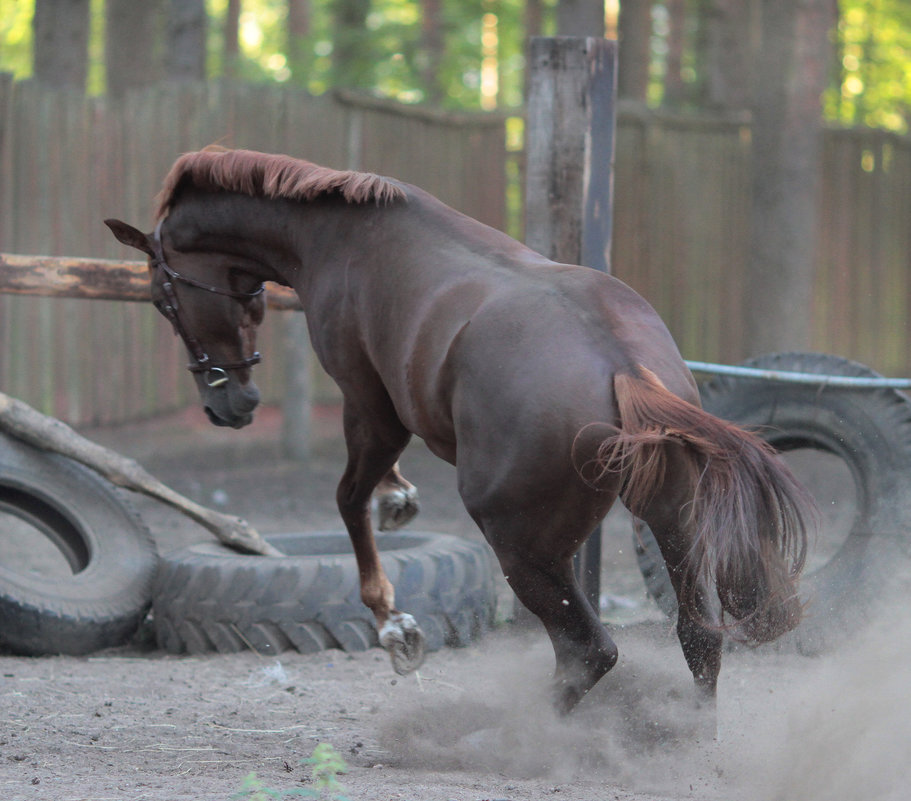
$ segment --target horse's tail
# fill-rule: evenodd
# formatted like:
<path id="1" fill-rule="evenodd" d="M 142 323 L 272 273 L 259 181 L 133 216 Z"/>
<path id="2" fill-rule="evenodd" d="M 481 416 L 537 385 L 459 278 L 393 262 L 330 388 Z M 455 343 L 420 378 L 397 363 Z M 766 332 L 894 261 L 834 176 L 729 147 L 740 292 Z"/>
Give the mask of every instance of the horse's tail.
<path id="1" fill-rule="evenodd" d="M 602 442 L 597 455 L 601 468 L 623 475 L 622 499 L 634 514 L 645 517 L 651 499 L 669 482 L 677 482 L 677 476 L 666 473 L 672 455 L 674 471 L 682 465 L 689 507 L 681 509 L 681 522 L 689 532 L 690 550 L 682 565 L 682 602 L 694 609 L 696 589 L 706 580 L 715 584 L 723 610 L 740 622 L 736 630 L 755 642 L 770 641 L 798 625 L 802 610 L 797 591 L 797 579 L 805 561 L 807 542 L 807 513 L 816 508 L 811 498 L 765 442 L 753 434 L 713 416 L 670 392 L 655 374 L 640 366 L 634 374 L 617 374 L 613 382 L 620 415 L 620 430 Z"/>

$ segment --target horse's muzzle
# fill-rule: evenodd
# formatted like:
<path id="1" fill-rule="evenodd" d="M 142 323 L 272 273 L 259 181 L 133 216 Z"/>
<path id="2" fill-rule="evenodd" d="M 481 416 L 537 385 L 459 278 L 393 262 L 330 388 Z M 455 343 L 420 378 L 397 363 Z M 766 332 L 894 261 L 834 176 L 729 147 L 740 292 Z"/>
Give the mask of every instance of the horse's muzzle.
<path id="1" fill-rule="evenodd" d="M 257 387 L 251 382 L 242 386 L 231 381 L 230 383 L 213 387 L 207 386 L 201 393 L 205 412 L 212 424 L 239 429 L 253 422 L 253 413 L 260 400 L 260 394 Z"/>
<path id="2" fill-rule="evenodd" d="M 253 414 L 249 414 L 240 416 L 234 416 L 230 418 L 226 418 L 219 415 L 215 410 L 208 406 L 204 406 L 204 410 L 211 423 L 217 426 L 230 427 L 237 429 L 243 428 L 253 421 Z"/>

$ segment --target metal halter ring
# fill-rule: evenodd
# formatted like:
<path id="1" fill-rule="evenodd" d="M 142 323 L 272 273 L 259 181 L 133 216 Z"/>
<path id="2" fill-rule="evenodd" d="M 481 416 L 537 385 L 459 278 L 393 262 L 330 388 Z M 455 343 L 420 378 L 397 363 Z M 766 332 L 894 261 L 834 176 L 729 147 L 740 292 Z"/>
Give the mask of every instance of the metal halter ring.
<path id="1" fill-rule="evenodd" d="M 227 372 L 222 367 L 211 367 L 206 371 L 204 379 L 208 387 L 215 388 L 228 383 L 229 379 Z"/>

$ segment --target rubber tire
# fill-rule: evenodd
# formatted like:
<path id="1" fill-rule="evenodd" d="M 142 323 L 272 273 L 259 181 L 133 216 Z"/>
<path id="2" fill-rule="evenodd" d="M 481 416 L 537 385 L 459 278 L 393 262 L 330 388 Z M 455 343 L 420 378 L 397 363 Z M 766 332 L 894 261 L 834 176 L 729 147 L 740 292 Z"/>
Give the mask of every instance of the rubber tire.
<path id="1" fill-rule="evenodd" d="M 701 387 L 703 407 L 713 414 L 754 430 L 780 451 L 809 447 L 829 452 L 841 458 L 853 477 L 857 511 L 848 537 L 828 562 L 803 577 L 800 591 L 805 604 L 805 619 L 792 635 L 800 652 L 817 653 L 833 645 L 864 621 L 871 603 L 884 593 L 890 576 L 902 554 L 911 516 L 906 503 L 895 503 L 911 489 L 911 403 L 906 396 L 893 389 L 851 389 L 718 376 Z M 745 366 L 764 369 L 862 377 L 880 377 L 864 365 L 840 357 L 816 353 L 783 353 L 761 356 L 745 362 Z M 666 614 L 676 615 L 676 600 L 658 546 L 646 525 L 640 523 L 635 539 L 637 558 L 649 592 Z"/>
<path id="2" fill-rule="evenodd" d="M 266 535 L 267 540 L 288 555 L 281 557 L 241 555 L 215 542 L 198 544 L 164 555 L 154 593 L 152 617 L 159 647 L 171 653 L 237 652 L 249 647 L 264 655 L 293 649 L 305 654 L 336 647 L 348 652 L 363 651 L 378 644 L 374 618 L 361 601 L 358 570 L 347 533 L 339 531 Z M 485 545 L 448 535 L 424 532 L 395 532 L 377 536 L 382 563 L 396 590 L 396 607 L 415 616 L 427 639 L 427 650 L 467 644 L 491 627 L 496 603 L 496 592 L 491 560 Z"/>
<path id="3" fill-rule="evenodd" d="M 73 576 L 52 577 L 14 572 L 0 563 L 0 649 L 23 655 L 81 655 L 125 643 L 135 633 L 148 612 L 158 559 L 155 545 L 146 527 L 117 488 L 89 469 L 65 457 L 35 448 L 0 432 L 0 511 L 17 516 L 44 534 L 63 553 L 73 571 Z"/>

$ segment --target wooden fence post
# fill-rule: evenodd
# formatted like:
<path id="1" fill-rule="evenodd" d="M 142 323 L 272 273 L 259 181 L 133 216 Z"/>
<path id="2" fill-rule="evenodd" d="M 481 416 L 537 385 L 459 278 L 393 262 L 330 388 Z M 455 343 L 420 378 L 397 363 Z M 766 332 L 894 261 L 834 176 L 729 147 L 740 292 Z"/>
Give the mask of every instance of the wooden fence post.
<path id="1" fill-rule="evenodd" d="M 617 42 L 605 39 L 586 37 L 534 37 L 530 44 L 526 132 L 527 171 L 526 192 L 526 244 L 554 261 L 583 265 L 609 272 L 612 225 L 612 204 Z M 599 526 L 576 557 L 576 567 L 583 590 L 597 612 L 599 606 L 600 586 L 601 534 Z"/>

